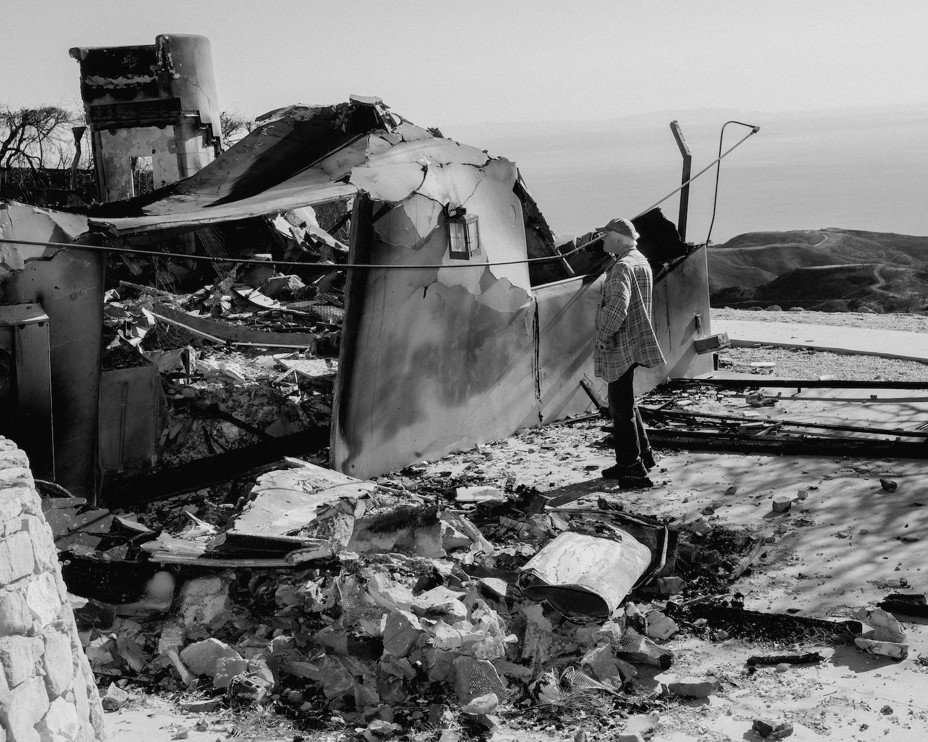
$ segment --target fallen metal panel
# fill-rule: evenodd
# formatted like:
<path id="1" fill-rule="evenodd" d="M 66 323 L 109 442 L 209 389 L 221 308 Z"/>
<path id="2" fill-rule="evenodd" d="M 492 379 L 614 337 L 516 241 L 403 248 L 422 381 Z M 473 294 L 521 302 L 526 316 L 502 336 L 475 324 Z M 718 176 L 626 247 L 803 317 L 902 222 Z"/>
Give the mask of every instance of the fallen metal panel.
<path id="1" fill-rule="evenodd" d="M 289 333 L 265 332 L 209 318 L 196 316 L 161 304 L 155 304 L 151 313 L 157 318 L 190 330 L 199 336 L 217 343 L 229 342 L 233 344 L 239 344 L 269 347 L 284 347 L 307 348 L 313 347 L 317 339 L 313 333 Z"/>
<path id="2" fill-rule="evenodd" d="M 101 393 L 99 409 L 99 458 L 102 471 L 119 471 L 153 465 L 155 459 L 155 449 L 159 431 L 159 403 L 161 395 L 161 380 L 156 366 L 150 363 L 140 366 L 104 371 L 101 376 Z"/>
<path id="3" fill-rule="evenodd" d="M 320 507 L 337 501 L 341 498 L 357 498 L 377 490 L 376 485 L 370 482 L 362 482 L 346 475 L 307 463 L 297 468 L 277 470 L 261 475 L 252 491 L 253 496 L 226 534 L 238 535 L 285 536 L 309 525 L 315 518 Z"/>
<path id="4" fill-rule="evenodd" d="M 102 498 L 108 507 L 138 507 L 142 504 L 163 499 L 234 480 L 248 475 L 258 468 L 279 460 L 288 455 L 304 455 L 322 448 L 328 441 L 329 427 L 317 427 L 292 435 L 262 442 L 246 448 L 236 449 L 220 454 L 182 464 L 168 469 L 105 481 L 102 488 Z"/>
<path id="5" fill-rule="evenodd" d="M 779 455 L 832 456 L 851 456 L 881 458 L 902 458 L 923 459 L 928 458 L 928 444 L 878 440 L 809 438 L 797 438 L 791 439 L 732 435 L 713 432 L 681 431 L 677 429 L 664 429 L 648 428 L 647 433 L 653 447 L 658 449 L 702 451 L 718 451 L 734 453 L 766 453 Z"/>
<path id="6" fill-rule="evenodd" d="M 10 337 L 0 340 L 0 348 L 8 341 L 14 359 L 16 400 L 11 402 L 15 410 L 15 419 L 0 421 L 5 432 L 13 438 L 27 454 L 32 471 L 37 478 L 54 480 L 54 455 L 52 397 L 48 317 L 39 304 L 0 306 L 0 333 L 4 332 Z"/>
<path id="7" fill-rule="evenodd" d="M 639 368 L 635 376 L 635 390 L 639 395 L 647 392 L 670 377 L 688 377 L 712 371 L 713 363 L 711 355 L 701 355 L 697 353 L 694 342 L 696 338 L 711 334 L 706 247 L 700 247 L 678 262 L 670 271 L 662 273 L 655 282 L 652 303 L 652 321 L 667 365 L 651 369 Z"/>
<path id="8" fill-rule="evenodd" d="M 463 163 L 450 180 L 436 180 L 373 223 L 356 204 L 351 262 L 450 264 L 467 264 L 448 257 L 448 235 L 444 212 L 436 200 L 448 202 L 450 190 L 466 196 L 466 210 L 480 218 L 480 251 L 466 268 L 424 268 L 420 270 L 350 271 L 339 375 L 336 386 L 331 452 L 332 467 L 361 479 L 509 435 L 519 428 L 538 424 L 540 412 L 535 377 L 535 311 L 526 265 L 486 266 L 487 261 L 517 260 L 526 257 L 521 206 L 512 189 L 516 173 L 510 162 L 492 160 L 481 168 Z M 368 215 L 381 206 L 364 208 Z"/>
<path id="9" fill-rule="evenodd" d="M 579 277 L 532 289 L 538 306 L 539 350 L 538 366 L 542 420 L 548 422 L 567 416 L 593 411 L 595 406 L 580 384 L 588 381 L 596 393 L 605 394 L 605 381 L 594 376 L 592 356 L 594 335 L 593 320 L 600 301 L 604 276 L 592 281 Z"/>

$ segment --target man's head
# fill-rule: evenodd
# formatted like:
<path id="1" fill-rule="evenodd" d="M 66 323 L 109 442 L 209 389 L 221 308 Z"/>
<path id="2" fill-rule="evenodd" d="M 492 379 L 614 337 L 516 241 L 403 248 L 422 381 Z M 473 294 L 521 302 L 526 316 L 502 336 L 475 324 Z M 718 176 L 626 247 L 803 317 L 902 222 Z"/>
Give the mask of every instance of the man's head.
<path id="1" fill-rule="evenodd" d="M 603 249 L 607 252 L 613 254 L 620 254 L 636 247 L 639 236 L 633 224 L 628 219 L 614 219 L 599 229 L 603 234 Z"/>

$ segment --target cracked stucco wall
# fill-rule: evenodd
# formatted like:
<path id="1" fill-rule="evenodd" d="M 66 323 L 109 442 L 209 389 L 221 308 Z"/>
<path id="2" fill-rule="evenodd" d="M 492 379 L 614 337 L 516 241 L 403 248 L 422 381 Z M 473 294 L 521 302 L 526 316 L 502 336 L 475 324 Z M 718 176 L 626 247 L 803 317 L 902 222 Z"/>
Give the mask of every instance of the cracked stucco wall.
<path id="1" fill-rule="evenodd" d="M 162 199 L 123 216 L 113 215 L 93 222 L 96 227 L 123 237 L 263 215 L 355 196 L 349 263 L 388 267 L 348 270 L 347 300 L 331 439 L 331 465 L 361 479 L 511 434 L 518 429 L 593 409 L 580 383 L 586 378 L 602 390 L 605 385 L 593 378 L 592 327 L 603 278 L 579 277 L 531 287 L 521 187 L 514 163 L 441 137 L 392 115 L 380 102 L 351 102 L 332 107 L 290 106 L 262 117 L 262 125 L 194 177 L 181 182 Z M 708 313 L 704 260 L 692 286 L 666 281 L 673 306 L 664 321 L 664 355 L 681 374 L 693 331 L 692 313 Z M 469 260 L 451 259 L 448 249 L 448 211 L 460 207 L 479 219 L 480 251 Z M 664 379 L 666 368 L 640 375 L 648 389 Z M 541 215 L 529 211 L 529 221 L 537 225 Z"/>
<path id="2" fill-rule="evenodd" d="M 80 643 L 73 614 L 61 575 L 51 531 L 44 517 L 26 456 L 8 439 L 0 437 L 0 666 L 0 740 L 7 742 L 91 742 L 104 739 L 103 714 L 93 677 Z"/>
<path id="3" fill-rule="evenodd" d="M 355 167 L 350 181 L 374 197 L 371 214 L 379 213 L 386 195 L 388 210 L 366 229 L 356 224 L 353 262 L 434 266 L 417 269 L 358 271 L 350 279 L 342 364 L 333 434 L 332 461 L 336 469 L 361 478 L 510 434 L 514 429 L 539 422 L 539 399 L 536 384 L 536 313 L 526 263 L 490 266 L 490 262 L 525 259 L 525 241 L 521 205 L 513 190 L 517 171 L 512 163 L 445 140 L 430 140 L 428 149 L 414 141 L 393 148 L 392 158 L 408 157 L 406 190 L 391 179 L 389 190 L 379 188 L 378 171 Z M 448 230 L 444 208 L 447 204 L 463 206 L 479 219 L 480 251 L 469 260 L 451 259 L 448 253 Z M 356 219 L 365 219 L 356 208 Z"/>

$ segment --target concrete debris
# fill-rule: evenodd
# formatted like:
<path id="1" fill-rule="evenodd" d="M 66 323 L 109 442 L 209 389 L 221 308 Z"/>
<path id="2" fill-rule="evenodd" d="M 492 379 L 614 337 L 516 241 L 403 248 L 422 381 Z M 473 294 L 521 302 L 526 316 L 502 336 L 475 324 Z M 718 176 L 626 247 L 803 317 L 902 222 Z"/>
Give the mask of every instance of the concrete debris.
<path id="1" fill-rule="evenodd" d="M 219 528 L 198 514 L 182 518 L 182 530 L 147 539 L 143 551 L 181 577 L 170 613 L 152 608 L 129 620 L 86 603 L 82 641 L 97 673 L 155 678 L 165 688 L 222 694 L 222 706 L 285 705 L 298 714 L 336 714 L 367 740 L 390 739 L 424 693 L 444 693 L 454 704 L 438 704 L 430 723 L 452 740 L 460 723 L 486 734 L 525 700 L 568 705 L 587 695 L 612 696 L 643 692 L 637 683 L 671 667 L 676 656 L 668 643 L 683 626 L 700 629 L 669 596 L 687 590 L 687 580 L 672 573 L 682 543 L 695 560 L 715 528 L 671 531 L 664 523 L 610 510 L 623 528 L 552 510 L 548 502 L 535 511 L 536 497 L 507 483 L 505 499 L 475 499 L 470 510 L 441 509 L 437 497 L 413 492 L 404 476 L 367 483 L 294 459 L 288 468 L 262 474 L 251 494 Z M 719 690 L 716 679 L 667 680 L 665 693 L 702 698 Z M 463 487 L 451 488 L 442 480 L 434 488 L 457 507 Z M 187 702 L 190 712 L 216 704 L 218 697 Z M 758 540 L 741 536 L 737 542 L 744 552 L 757 548 Z M 875 626 L 886 612 L 871 608 L 868 620 Z M 720 562 L 712 562 L 707 573 L 718 579 Z M 614 731 L 634 740 L 637 730 Z M 196 573 L 200 563 L 211 572 Z"/>
<path id="2" fill-rule="evenodd" d="M 714 678 L 706 678 L 686 677 L 680 679 L 666 680 L 666 687 L 668 692 L 672 694 L 689 698 L 706 698 L 716 693 L 720 690 L 720 684 L 718 680 Z"/>
<path id="3" fill-rule="evenodd" d="M 466 704 L 461 709 L 463 713 L 476 716 L 493 714 L 499 705 L 499 699 L 496 693 L 491 692 L 487 694 L 473 698 Z"/>
<path id="4" fill-rule="evenodd" d="M 612 646 L 604 645 L 589 651 L 581 660 L 581 667 L 588 670 L 596 679 L 602 682 L 613 682 L 617 680 L 617 686 L 622 684 L 622 672 L 613 654 Z"/>
<path id="5" fill-rule="evenodd" d="M 665 596 L 672 596 L 680 594 L 684 590 L 685 582 L 681 577 L 675 576 L 670 576 L 666 577 L 660 577 L 656 579 L 654 584 L 657 594 Z"/>
<path id="6" fill-rule="evenodd" d="M 655 610 L 651 610 L 645 616 L 646 633 L 648 637 L 661 641 L 665 641 L 671 638 L 679 629 L 675 622 L 659 611 Z"/>
<path id="7" fill-rule="evenodd" d="M 688 531 L 701 536 L 705 536 L 712 532 L 712 527 L 705 518 L 700 516 L 691 522 L 686 526 Z"/>
<path id="8" fill-rule="evenodd" d="M 887 657 L 901 661 L 908 657 L 909 646 L 906 642 L 906 636 L 896 618 L 891 614 L 881 608 L 871 606 L 860 609 L 854 616 L 868 625 L 872 628 L 854 639 L 856 646 L 868 653 Z"/>
<path id="9" fill-rule="evenodd" d="M 228 579 L 221 577 L 205 577 L 190 580 L 184 583 L 180 593 L 177 617 L 189 636 L 201 635 L 206 636 L 222 628 L 230 618 L 229 585 Z"/>
<path id="10" fill-rule="evenodd" d="M 779 497 L 776 497 L 772 502 L 772 511 L 778 513 L 784 513 L 790 511 L 792 504 L 792 499 L 786 496 Z"/>
<path id="11" fill-rule="evenodd" d="M 123 707 L 130 700 L 130 695 L 127 691 L 110 682 L 105 694 L 101 700 L 103 709 L 110 712 L 116 711 Z"/>
<path id="12" fill-rule="evenodd" d="M 869 625 L 874 631 L 873 638 L 879 641 L 900 642 L 905 642 L 905 634 L 898 620 L 891 614 L 879 607 L 867 606 L 855 612 L 854 617 Z"/>
<path id="13" fill-rule="evenodd" d="M 674 656 L 672 651 L 664 647 L 659 646 L 648 638 L 640 634 L 635 629 L 628 627 L 620 638 L 617 649 L 617 653 L 619 657 L 631 663 L 651 665 L 667 669 L 673 662 Z"/>
<path id="14" fill-rule="evenodd" d="M 753 722 L 752 729 L 765 739 L 782 739 L 786 737 L 791 736 L 794 730 L 792 723 L 783 720 L 755 719 Z"/>
<path id="15" fill-rule="evenodd" d="M 472 504 L 488 502 L 505 502 L 506 498 L 505 494 L 500 490 L 494 487 L 480 486 L 474 486 L 472 487 L 458 487 L 456 490 L 456 502 L 464 504 Z"/>
<path id="16" fill-rule="evenodd" d="M 180 653 L 180 658 L 194 675 L 207 675 L 212 678 L 217 672 L 220 660 L 227 659 L 233 659 L 239 661 L 244 661 L 239 653 L 234 649 L 218 639 L 211 638 L 188 645 Z"/>
<path id="17" fill-rule="evenodd" d="M 894 642 L 875 640 L 872 636 L 873 632 L 866 632 L 863 636 L 854 638 L 855 645 L 866 652 L 871 654 L 889 657 L 889 658 L 900 661 L 907 658 L 909 649 L 908 644 Z"/>
<path id="18" fill-rule="evenodd" d="M 218 697 L 214 699 L 210 699 L 187 701 L 183 701 L 178 705 L 182 710 L 191 713 L 208 713 L 214 711 L 219 708 L 222 702 Z"/>

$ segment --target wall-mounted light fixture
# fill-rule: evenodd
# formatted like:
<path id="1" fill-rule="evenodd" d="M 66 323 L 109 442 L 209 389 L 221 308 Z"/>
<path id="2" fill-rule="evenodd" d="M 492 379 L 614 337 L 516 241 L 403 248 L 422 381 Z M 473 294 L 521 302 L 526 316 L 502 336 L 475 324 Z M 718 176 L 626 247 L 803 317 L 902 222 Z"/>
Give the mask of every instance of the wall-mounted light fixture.
<path id="1" fill-rule="evenodd" d="M 447 207 L 449 237 L 449 254 L 450 258 L 467 260 L 479 252 L 479 232 L 478 217 L 474 215 L 468 215 L 464 207 Z"/>

